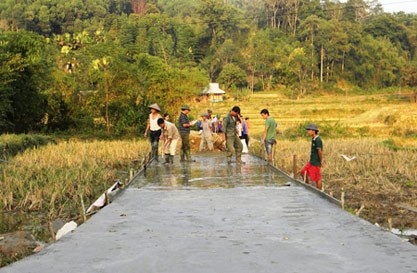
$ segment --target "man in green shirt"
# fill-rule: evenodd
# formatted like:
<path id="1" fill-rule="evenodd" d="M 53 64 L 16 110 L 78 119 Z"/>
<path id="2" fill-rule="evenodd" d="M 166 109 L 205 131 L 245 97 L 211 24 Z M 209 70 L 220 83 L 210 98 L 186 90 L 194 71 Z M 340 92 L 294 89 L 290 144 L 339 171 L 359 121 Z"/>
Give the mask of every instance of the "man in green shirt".
<path id="1" fill-rule="evenodd" d="M 265 126 L 261 140 L 262 145 L 264 145 L 266 151 L 268 163 L 272 162 L 272 148 L 273 146 L 276 142 L 275 138 L 276 136 L 276 130 L 277 124 L 274 119 L 270 116 L 269 111 L 266 109 L 262 109 L 260 113 L 263 119 L 265 119 Z"/>
<path id="2" fill-rule="evenodd" d="M 226 116 L 223 120 L 222 130 L 223 130 L 226 143 L 227 157 L 227 161 L 229 165 L 234 152 L 235 153 L 236 159 L 236 164 L 244 164 L 241 159 L 241 156 L 243 148 L 242 143 L 240 139 L 237 134 L 236 123 L 237 120 L 241 120 L 240 115 L 240 109 L 238 106 L 234 106 L 230 112 Z"/>

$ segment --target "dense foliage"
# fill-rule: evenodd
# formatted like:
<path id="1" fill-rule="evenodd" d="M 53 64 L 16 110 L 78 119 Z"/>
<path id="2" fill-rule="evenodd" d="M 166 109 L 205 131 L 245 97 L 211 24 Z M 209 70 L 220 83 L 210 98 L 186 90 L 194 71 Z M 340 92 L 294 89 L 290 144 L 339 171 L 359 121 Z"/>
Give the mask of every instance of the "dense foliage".
<path id="1" fill-rule="evenodd" d="M 44 146 L 50 143 L 55 143 L 53 137 L 42 135 L 27 135 L 29 134 L 16 135 L 4 134 L 0 136 L 0 163 L 5 163 L 10 157 L 14 156 L 19 153 L 31 148 Z"/>
<path id="2" fill-rule="evenodd" d="M 325 87 L 335 89 L 343 87 L 378 88 L 394 86 L 417 86 L 417 15 L 401 13 L 393 14 L 385 13 L 380 5 L 359 0 L 338 1 L 300 0 L 78 0 L 69 1 L 49 0 L 4 0 L 0 5 L 0 132 L 52 131 L 74 129 L 99 129 L 114 134 L 123 134 L 127 128 L 143 128 L 149 103 L 158 102 L 164 110 L 175 115 L 180 104 L 194 96 L 210 81 L 219 81 L 228 91 L 246 88 L 252 91 L 273 90 L 278 86 L 286 86 L 300 95 Z"/>

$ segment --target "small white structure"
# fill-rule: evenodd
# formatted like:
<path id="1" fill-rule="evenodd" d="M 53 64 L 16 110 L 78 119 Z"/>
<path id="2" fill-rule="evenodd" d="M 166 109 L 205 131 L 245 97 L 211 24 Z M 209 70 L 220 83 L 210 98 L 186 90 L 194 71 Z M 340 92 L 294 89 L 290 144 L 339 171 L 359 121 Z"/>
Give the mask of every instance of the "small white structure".
<path id="1" fill-rule="evenodd" d="M 216 102 L 223 101 L 223 98 L 226 92 L 220 89 L 218 83 L 209 83 L 209 86 L 204 88 L 201 93 L 201 95 L 202 99 L 207 101 Z"/>

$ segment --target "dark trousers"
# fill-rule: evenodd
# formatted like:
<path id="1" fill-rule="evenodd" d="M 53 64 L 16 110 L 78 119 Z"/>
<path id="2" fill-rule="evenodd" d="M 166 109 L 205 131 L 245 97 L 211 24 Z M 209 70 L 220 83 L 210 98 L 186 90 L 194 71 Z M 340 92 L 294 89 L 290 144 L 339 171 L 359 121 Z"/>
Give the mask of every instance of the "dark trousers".
<path id="1" fill-rule="evenodd" d="M 242 136 L 243 140 L 244 138 L 247 146 L 248 148 L 249 146 L 249 136 L 247 134 L 243 134 Z"/>
<path id="2" fill-rule="evenodd" d="M 190 143 L 189 139 L 190 133 L 188 132 L 184 132 L 180 131 L 181 140 L 182 140 L 181 150 L 184 151 L 190 150 Z"/>
<path id="3" fill-rule="evenodd" d="M 155 159 L 158 155 L 158 151 L 159 139 L 161 134 L 161 130 L 152 131 L 151 129 L 150 134 L 150 140 L 152 151 L 152 155 Z"/>

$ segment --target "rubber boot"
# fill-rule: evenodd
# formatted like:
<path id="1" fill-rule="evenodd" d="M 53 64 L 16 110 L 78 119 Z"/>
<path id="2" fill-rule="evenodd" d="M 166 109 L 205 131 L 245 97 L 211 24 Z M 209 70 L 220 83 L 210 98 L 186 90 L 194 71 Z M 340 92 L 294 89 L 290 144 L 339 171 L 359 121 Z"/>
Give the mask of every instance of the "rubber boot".
<path id="1" fill-rule="evenodd" d="M 169 155 L 169 163 L 172 164 L 174 163 L 173 159 L 174 161 L 174 155 Z"/>
<path id="2" fill-rule="evenodd" d="M 236 156 L 236 164 L 240 164 L 243 165 L 246 163 L 244 162 L 243 162 L 240 156 Z"/>
<path id="3" fill-rule="evenodd" d="M 180 154 L 180 162 L 185 162 L 185 154 L 184 150 L 181 149 Z"/>
<path id="4" fill-rule="evenodd" d="M 164 164 L 169 164 L 170 162 L 170 154 L 165 154 L 164 158 L 165 160 Z"/>
<path id="5" fill-rule="evenodd" d="M 158 153 L 158 141 L 155 141 L 151 142 L 151 144 L 152 158 L 157 162 L 159 162 Z"/>
<path id="6" fill-rule="evenodd" d="M 190 150 L 186 150 L 185 152 L 186 158 L 187 160 L 185 161 L 190 162 L 194 162 L 196 161 L 191 159 L 191 154 Z"/>

